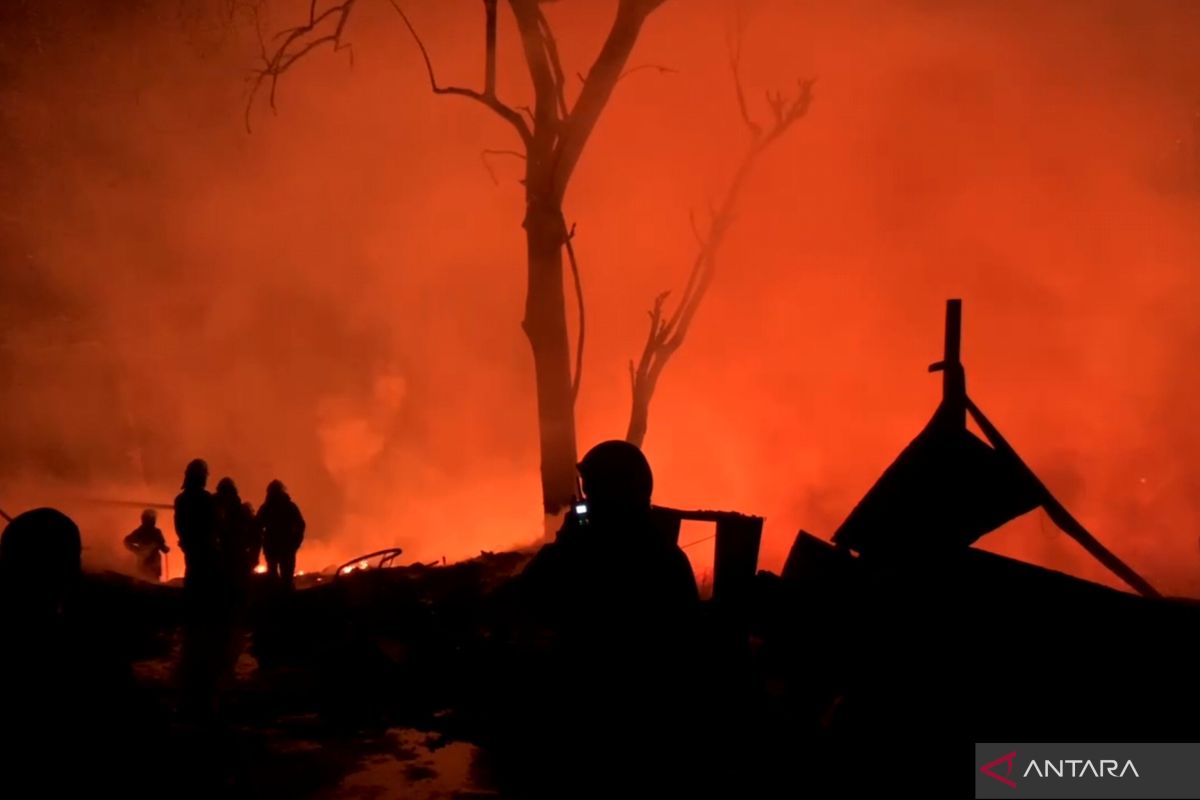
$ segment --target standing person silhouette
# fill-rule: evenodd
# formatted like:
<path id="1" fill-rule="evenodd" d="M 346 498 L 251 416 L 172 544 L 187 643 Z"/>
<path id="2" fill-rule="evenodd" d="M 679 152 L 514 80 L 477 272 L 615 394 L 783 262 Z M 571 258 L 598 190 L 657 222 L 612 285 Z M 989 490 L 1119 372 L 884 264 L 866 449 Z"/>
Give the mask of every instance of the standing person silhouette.
<path id="1" fill-rule="evenodd" d="M 263 550 L 267 563 L 267 574 L 285 589 L 292 589 L 297 553 L 303 541 L 306 524 L 298 507 L 289 495 L 283 483 L 277 479 L 271 481 L 267 488 L 265 499 L 258 512 L 256 518 L 263 535 Z"/>
<path id="2" fill-rule="evenodd" d="M 513 585 L 522 605 L 549 642 L 535 685 L 528 688 L 529 702 L 516 715 L 528 720 L 518 738 L 532 731 L 533 752 L 545 752 L 544 791 L 556 797 L 571 789 L 574 774 L 599 775 L 612 742 L 622 741 L 622 758 L 640 764 L 639 772 L 665 783 L 654 791 L 675 791 L 685 758 L 694 759 L 697 730 L 690 680 L 694 666 L 699 598 L 694 575 L 685 553 L 656 526 L 651 504 L 653 477 L 649 462 L 635 445 L 617 440 L 597 444 L 578 464 L 582 496 L 551 544 L 543 545 Z M 595 786 L 600 794 L 619 794 L 618 786 Z"/>
<path id="3" fill-rule="evenodd" d="M 203 459 L 194 459 L 186 467 L 181 491 L 174 500 L 174 526 L 185 561 L 185 589 L 204 592 L 211 590 L 219 583 L 220 567 L 218 545 L 216 537 L 216 510 L 213 495 L 207 490 L 208 466 Z"/>
<path id="4" fill-rule="evenodd" d="M 230 477 L 224 477 L 218 483 L 214 497 L 217 538 L 224 570 L 235 586 L 240 588 L 244 586 L 257 563 L 261 544 L 261 536 L 255 516 L 249 504 L 242 501 L 235 483 Z"/>
<path id="5" fill-rule="evenodd" d="M 202 459 L 195 459 L 186 466 L 182 490 L 175 500 L 175 529 L 185 558 L 183 639 L 179 669 L 187 711 L 198 719 L 211 720 L 217 715 L 221 690 L 230 677 L 230 655 L 232 648 L 233 599 L 229 581 L 223 568 L 218 538 L 215 497 L 207 490 L 208 466 Z"/>

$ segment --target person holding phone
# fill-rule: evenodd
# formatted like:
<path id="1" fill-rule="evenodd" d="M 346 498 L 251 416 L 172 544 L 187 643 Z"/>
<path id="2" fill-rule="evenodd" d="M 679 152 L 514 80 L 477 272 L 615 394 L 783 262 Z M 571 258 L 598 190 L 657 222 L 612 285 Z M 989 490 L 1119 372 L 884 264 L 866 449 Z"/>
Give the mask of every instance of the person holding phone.
<path id="1" fill-rule="evenodd" d="M 555 755 L 545 760 L 567 775 L 582 770 L 595 776 L 587 760 L 620 738 L 623 757 L 661 767 L 663 752 L 687 750 L 695 691 L 688 681 L 695 672 L 699 595 L 690 563 L 678 545 L 662 535 L 652 514 L 653 473 L 642 451 L 628 442 L 615 440 L 595 445 L 578 464 L 580 494 L 552 543 L 543 546 L 516 580 L 529 612 L 548 634 L 549 651 L 536 692 L 539 704 L 528 716 L 540 719 L 539 728 L 553 733 L 546 745 Z M 631 725 L 639 732 L 634 743 L 624 732 Z"/>

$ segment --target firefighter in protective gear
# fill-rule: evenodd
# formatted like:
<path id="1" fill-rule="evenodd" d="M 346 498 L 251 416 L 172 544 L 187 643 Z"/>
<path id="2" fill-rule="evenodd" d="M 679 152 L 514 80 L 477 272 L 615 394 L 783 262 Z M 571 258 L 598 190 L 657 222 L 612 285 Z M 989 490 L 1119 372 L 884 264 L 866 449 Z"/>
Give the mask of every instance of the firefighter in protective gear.
<path id="1" fill-rule="evenodd" d="M 265 498 L 256 516 L 257 522 L 263 533 L 263 551 L 267 564 L 267 574 L 285 588 L 292 588 L 297 552 L 303 542 L 305 522 L 298 507 L 289 495 L 283 483 L 277 479 L 268 484 Z"/>
<path id="2" fill-rule="evenodd" d="M 237 585 L 249 577 L 257 563 L 261 546 L 261 534 L 251 506 L 241 499 L 234 481 L 226 476 L 218 482 L 214 498 L 216 509 L 216 521 L 217 537 L 226 572 Z"/>
<path id="3" fill-rule="evenodd" d="M 181 491 L 174 501 L 174 523 L 180 548 L 183 552 L 185 560 L 185 588 L 196 590 L 206 590 L 220 583 L 219 555 L 216 534 L 215 502 L 211 493 L 207 490 L 208 466 L 203 459 L 195 459 L 187 465 Z"/>
<path id="4" fill-rule="evenodd" d="M 140 526 L 125 537 L 123 541 L 125 547 L 133 553 L 137 561 L 137 570 L 139 575 L 148 581 L 155 582 L 161 581 L 163 569 L 162 555 L 170 551 L 163 534 L 156 524 L 157 515 L 155 509 L 147 509 L 142 512 Z"/>

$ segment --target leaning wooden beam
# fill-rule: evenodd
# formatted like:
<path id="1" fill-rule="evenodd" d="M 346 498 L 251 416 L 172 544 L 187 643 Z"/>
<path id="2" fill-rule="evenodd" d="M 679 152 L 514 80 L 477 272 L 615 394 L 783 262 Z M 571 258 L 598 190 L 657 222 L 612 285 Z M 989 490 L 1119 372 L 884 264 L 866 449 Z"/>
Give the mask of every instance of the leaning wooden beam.
<path id="1" fill-rule="evenodd" d="M 1089 553 L 1132 588 L 1146 597 L 1161 598 L 1161 594 L 1134 570 L 1108 549 L 1079 523 L 1055 497 L 1021 458 L 975 404 L 967 398 L 967 409 L 993 447 L 1012 458 L 1027 475 L 1042 496 L 1042 505 L 1050 519 L 1062 530 L 1074 539 Z"/>

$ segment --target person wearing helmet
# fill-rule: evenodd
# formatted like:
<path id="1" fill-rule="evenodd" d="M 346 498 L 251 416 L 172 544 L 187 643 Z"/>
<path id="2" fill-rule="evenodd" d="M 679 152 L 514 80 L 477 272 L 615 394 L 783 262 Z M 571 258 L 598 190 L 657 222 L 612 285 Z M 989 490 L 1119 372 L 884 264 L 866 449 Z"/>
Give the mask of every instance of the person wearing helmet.
<path id="1" fill-rule="evenodd" d="M 302 544 L 306 525 L 303 516 L 281 481 L 277 479 L 268 484 L 265 498 L 255 518 L 263 534 L 263 550 L 267 563 L 267 575 L 287 589 L 292 588 L 297 552 Z"/>
<path id="2" fill-rule="evenodd" d="M 201 459 L 195 459 L 187 465 L 181 491 L 174 501 L 174 524 L 180 548 L 183 552 L 185 561 L 185 588 L 211 587 L 219 583 L 219 564 L 216 534 L 216 515 L 214 498 L 207 489 L 208 469 L 206 462 Z"/>
<path id="3" fill-rule="evenodd" d="M 550 796 L 573 784 L 572 775 L 604 772 L 592 759 L 620 739 L 622 758 L 643 764 L 646 770 L 659 769 L 665 752 L 686 740 L 686 704 L 695 700 L 681 690 L 695 652 L 699 597 L 690 562 L 674 541 L 662 533 L 652 514 L 653 473 L 640 448 L 623 441 L 606 441 L 592 448 L 577 465 L 581 494 L 552 542 L 543 546 L 512 584 L 524 613 L 520 625 L 533 624 L 532 650 L 534 682 L 518 691 L 524 699 L 512 738 L 531 737 L 527 751 L 548 754 L 537 763 L 550 765 L 538 770 Z M 638 732 L 636 738 L 626 735 L 632 725 Z"/>
<path id="4" fill-rule="evenodd" d="M 611 625 L 640 627 L 642 623 L 687 612 L 698 603 L 698 592 L 689 560 L 676 544 L 663 537 L 652 516 L 653 473 L 641 449 L 623 440 L 611 440 L 594 446 L 577 465 L 582 494 L 552 542 L 541 549 L 523 573 L 539 591 L 558 596 L 552 604 L 558 615 L 566 614 L 601 629 Z"/>
<path id="5" fill-rule="evenodd" d="M 0 663 L 0 733 L 5 745 L 0 760 L 0 796 L 9 797 L 28 795 L 31 778 L 37 782 L 40 794 L 52 797 L 140 796 L 141 776 L 130 776 L 121 761 L 130 749 L 143 750 L 149 741 L 150 718 L 141 714 L 127 652 L 114 640 L 108 604 L 90 602 L 96 588 L 84 581 L 82 571 L 82 536 L 74 520 L 54 508 L 39 508 L 16 515 L 0 533 L 0 639 L 6 648 Z"/>
<path id="6" fill-rule="evenodd" d="M 9 522 L 0 535 L 0 591 L 4 596 L 3 607 L 8 611 L 16 611 L 14 618 L 35 626 L 60 617 L 67 603 L 74 594 L 80 578 L 82 542 L 79 528 L 69 517 L 54 508 L 39 508 L 19 514 Z"/>
<path id="7" fill-rule="evenodd" d="M 123 539 L 124 546 L 136 557 L 138 575 L 151 582 L 161 582 L 163 568 L 162 555 L 170 550 L 161 531 L 156 524 L 157 515 L 155 509 L 145 509 L 141 516 L 141 525 Z"/>

